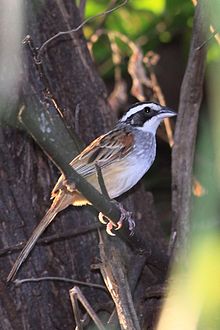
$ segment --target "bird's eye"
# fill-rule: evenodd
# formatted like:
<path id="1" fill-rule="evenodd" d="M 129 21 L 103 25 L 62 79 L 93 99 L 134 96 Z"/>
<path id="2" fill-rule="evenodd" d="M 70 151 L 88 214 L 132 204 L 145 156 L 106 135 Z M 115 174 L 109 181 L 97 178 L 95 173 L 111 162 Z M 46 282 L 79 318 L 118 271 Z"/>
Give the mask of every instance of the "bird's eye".
<path id="1" fill-rule="evenodd" d="M 145 107 L 144 110 L 144 112 L 148 114 L 149 112 L 150 114 L 151 108 L 149 107 Z"/>

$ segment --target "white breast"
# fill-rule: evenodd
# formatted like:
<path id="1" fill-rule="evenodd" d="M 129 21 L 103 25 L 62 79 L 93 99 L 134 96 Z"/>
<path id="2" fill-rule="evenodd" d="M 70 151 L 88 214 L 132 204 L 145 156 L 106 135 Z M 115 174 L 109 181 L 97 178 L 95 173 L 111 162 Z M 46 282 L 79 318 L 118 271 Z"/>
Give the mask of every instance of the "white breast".
<path id="1" fill-rule="evenodd" d="M 134 149 L 130 155 L 122 161 L 119 162 L 112 165 L 111 171 L 109 173 L 109 168 L 105 174 L 105 169 L 103 172 L 103 176 L 105 180 L 106 187 L 108 191 L 111 198 L 115 198 L 121 195 L 133 187 L 143 176 L 147 172 L 151 166 L 155 158 L 156 150 L 156 143 L 155 136 L 150 133 L 144 133 L 144 138 L 141 131 L 140 135 L 139 132 L 135 138 L 135 142 Z M 108 174 L 111 172 L 111 175 Z"/>
<path id="2" fill-rule="evenodd" d="M 130 153 L 126 157 L 111 164 L 107 166 L 102 168 L 102 173 L 107 190 L 110 198 L 115 198 L 121 195 L 133 187 L 143 176 L 148 170 L 151 166 L 155 158 L 156 150 L 156 142 L 154 134 L 147 132 L 148 133 L 138 130 L 136 130 L 134 135 L 135 139 L 134 147 Z M 97 175 L 91 175 L 86 178 L 93 186 L 101 192 L 100 186 L 98 182 Z"/>

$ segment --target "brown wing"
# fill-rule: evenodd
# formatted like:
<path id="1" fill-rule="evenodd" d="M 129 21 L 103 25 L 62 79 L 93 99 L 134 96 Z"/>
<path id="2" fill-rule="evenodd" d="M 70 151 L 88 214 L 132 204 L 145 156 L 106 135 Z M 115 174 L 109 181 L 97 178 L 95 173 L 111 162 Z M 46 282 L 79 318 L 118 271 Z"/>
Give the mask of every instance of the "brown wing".
<path id="1" fill-rule="evenodd" d="M 96 169 L 95 164 L 97 164 L 102 168 L 109 165 L 113 162 L 118 161 L 126 157 L 128 153 L 131 149 L 133 145 L 133 134 L 125 129 L 115 129 L 106 134 L 99 137 L 92 142 L 76 157 L 69 164 L 81 175 L 86 178 L 86 177 L 95 173 Z M 63 175 L 61 175 L 52 192 L 52 197 L 54 197 L 59 189 L 61 189 L 63 185 Z"/>

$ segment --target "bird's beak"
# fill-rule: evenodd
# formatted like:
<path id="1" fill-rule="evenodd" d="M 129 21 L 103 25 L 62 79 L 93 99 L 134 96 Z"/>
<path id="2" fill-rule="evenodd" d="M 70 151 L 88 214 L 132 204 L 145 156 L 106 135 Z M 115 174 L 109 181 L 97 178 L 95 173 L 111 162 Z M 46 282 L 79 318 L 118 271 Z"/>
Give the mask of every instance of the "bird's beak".
<path id="1" fill-rule="evenodd" d="M 178 114 L 171 109 L 165 106 L 159 111 L 159 113 L 158 117 L 162 119 L 169 117 L 175 116 Z"/>

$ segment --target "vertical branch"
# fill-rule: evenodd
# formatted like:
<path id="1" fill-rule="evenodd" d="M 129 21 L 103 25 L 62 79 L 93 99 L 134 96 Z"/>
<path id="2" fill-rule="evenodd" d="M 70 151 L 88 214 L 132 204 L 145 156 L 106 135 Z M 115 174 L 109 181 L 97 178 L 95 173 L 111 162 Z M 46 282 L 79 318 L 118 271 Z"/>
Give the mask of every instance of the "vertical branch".
<path id="1" fill-rule="evenodd" d="M 204 14 L 208 6 L 206 0 L 196 6 L 190 52 L 186 70 L 181 88 L 178 116 L 175 133 L 175 142 L 172 155 L 172 233 L 171 237 L 176 239 L 171 242 L 172 246 L 175 250 L 179 250 L 185 247 L 190 229 L 190 221 L 192 182 L 192 170 L 194 157 L 195 143 L 197 131 L 197 125 L 203 92 L 203 86 L 205 67 L 205 51 L 204 47 L 200 47 L 204 41 L 204 37 L 202 32 L 207 19 Z"/>
<path id="2" fill-rule="evenodd" d="M 100 257 L 102 262 L 100 267 L 101 273 L 107 288 L 115 304 L 120 325 L 122 330 L 131 329 L 136 330 L 140 330 L 140 326 L 134 306 L 131 292 L 127 278 L 125 266 L 121 257 L 121 251 L 119 251 L 119 246 L 116 240 L 114 246 L 110 243 L 108 238 L 101 235 L 99 231 L 99 243 Z"/>

